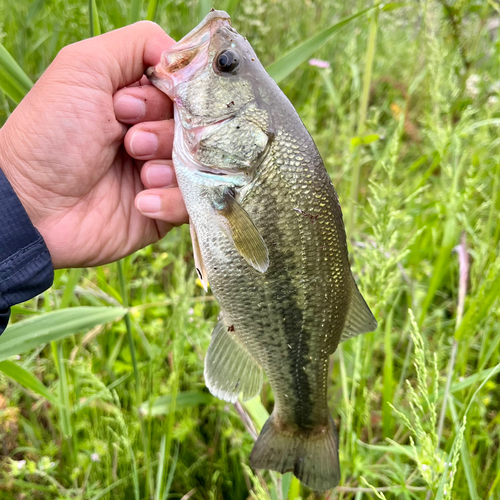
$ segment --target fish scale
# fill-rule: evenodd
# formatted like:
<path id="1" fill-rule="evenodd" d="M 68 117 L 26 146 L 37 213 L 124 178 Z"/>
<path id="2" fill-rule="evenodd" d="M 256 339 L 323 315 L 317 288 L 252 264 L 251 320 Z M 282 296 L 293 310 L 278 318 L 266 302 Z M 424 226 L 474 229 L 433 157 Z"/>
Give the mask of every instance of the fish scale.
<path id="1" fill-rule="evenodd" d="M 262 67 L 249 43 L 230 26 L 229 16 L 221 11 L 212 11 L 201 24 L 163 55 L 159 64 L 147 72 L 150 81 L 174 100 L 175 128 L 173 159 L 177 178 L 190 218 L 195 266 L 204 287 L 210 286 L 220 305 L 221 317 L 213 332 L 205 363 L 205 380 L 211 393 L 225 400 L 249 399 L 260 392 L 263 371 L 269 379 L 275 402 L 272 414 L 264 426 L 251 454 L 250 463 L 253 467 L 292 473 L 316 491 L 334 487 L 340 480 L 337 433 L 327 402 L 329 358 L 341 340 L 376 329 L 377 324 L 356 285 L 349 264 L 344 226 L 338 198 L 315 145 L 292 105 Z"/>

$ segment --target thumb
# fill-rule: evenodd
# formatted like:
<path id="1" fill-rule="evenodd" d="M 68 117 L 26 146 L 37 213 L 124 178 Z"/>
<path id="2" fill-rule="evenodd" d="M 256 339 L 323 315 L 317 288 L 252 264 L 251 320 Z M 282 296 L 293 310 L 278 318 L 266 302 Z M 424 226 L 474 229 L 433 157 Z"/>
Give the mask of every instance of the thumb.
<path id="1" fill-rule="evenodd" d="M 149 21 L 141 21 L 132 25 L 92 38 L 69 45 L 61 50 L 59 57 L 68 59 L 68 63 L 74 63 L 75 59 L 87 65 L 95 72 L 99 73 L 100 79 L 105 78 L 111 94 L 119 89 L 136 82 L 142 77 L 147 67 L 157 64 L 163 51 L 168 48 L 176 42 L 157 24 Z"/>

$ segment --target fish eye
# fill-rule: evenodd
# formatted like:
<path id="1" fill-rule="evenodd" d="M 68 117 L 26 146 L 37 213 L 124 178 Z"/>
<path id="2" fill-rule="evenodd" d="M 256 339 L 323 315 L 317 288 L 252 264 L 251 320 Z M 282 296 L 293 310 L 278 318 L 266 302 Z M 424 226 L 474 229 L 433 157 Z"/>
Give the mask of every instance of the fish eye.
<path id="1" fill-rule="evenodd" d="M 229 50 L 225 50 L 218 55 L 216 61 L 217 69 L 222 72 L 231 72 L 235 70 L 239 64 L 239 59 L 233 51 Z"/>

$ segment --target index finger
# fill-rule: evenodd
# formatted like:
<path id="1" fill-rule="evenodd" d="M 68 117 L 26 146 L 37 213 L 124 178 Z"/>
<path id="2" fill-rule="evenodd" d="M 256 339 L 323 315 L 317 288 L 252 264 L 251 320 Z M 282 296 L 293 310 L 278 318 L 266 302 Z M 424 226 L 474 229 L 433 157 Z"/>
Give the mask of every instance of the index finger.
<path id="1" fill-rule="evenodd" d="M 148 21 L 141 21 L 132 25 L 92 38 L 77 42 L 62 50 L 71 56 L 78 55 L 92 67 L 94 71 L 98 71 L 101 77 L 106 77 L 111 94 L 119 89 L 132 84 L 141 79 L 147 67 L 157 64 L 163 51 L 176 43 L 158 24 Z"/>

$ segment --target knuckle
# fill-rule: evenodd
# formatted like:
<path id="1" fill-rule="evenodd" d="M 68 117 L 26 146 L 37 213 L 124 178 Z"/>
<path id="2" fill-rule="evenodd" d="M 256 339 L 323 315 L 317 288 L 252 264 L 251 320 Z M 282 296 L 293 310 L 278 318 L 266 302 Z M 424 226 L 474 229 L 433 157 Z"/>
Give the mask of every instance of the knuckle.
<path id="1" fill-rule="evenodd" d="M 132 26 L 151 35 L 153 35 L 156 33 L 164 33 L 164 30 L 156 23 L 152 21 L 144 20 L 136 22 Z"/>
<path id="2" fill-rule="evenodd" d="M 57 55 L 54 61 L 57 65 L 58 64 L 73 66 L 75 63 L 75 61 L 81 61 L 85 60 L 85 52 L 82 47 L 83 41 L 73 43 L 62 48 Z"/>

